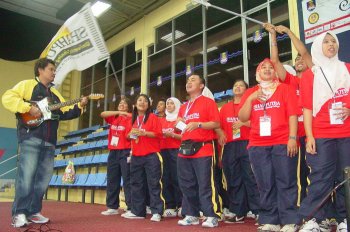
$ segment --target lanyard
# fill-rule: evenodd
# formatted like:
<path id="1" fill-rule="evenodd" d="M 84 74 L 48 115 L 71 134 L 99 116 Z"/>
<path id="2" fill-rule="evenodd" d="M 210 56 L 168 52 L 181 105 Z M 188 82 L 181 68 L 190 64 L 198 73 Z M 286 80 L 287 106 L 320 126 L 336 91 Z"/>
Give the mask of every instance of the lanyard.
<path id="1" fill-rule="evenodd" d="M 139 118 L 140 116 L 137 117 L 137 125 L 138 129 L 142 129 L 141 128 L 143 124 L 145 119 L 145 115 L 144 115 L 141 124 Z"/>
<path id="2" fill-rule="evenodd" d="M 185 113 L 184 114 L 184 118 L 188 117 L 187 116 L 187 115 L 195 102 L 200 96 L 203 96 L 201 95 L 200 95 L 196 97 L 193 102 L 188 101 L 188 103 L 186 107 Z"/>
<path id="3" fill-rule="evenodd" d="M 322 73 L 327 83 L 333 94 L 333 98 L 335 95 L 334 91 L 329 82 L 323 71 L 324 70 L 320 67 Z"/>

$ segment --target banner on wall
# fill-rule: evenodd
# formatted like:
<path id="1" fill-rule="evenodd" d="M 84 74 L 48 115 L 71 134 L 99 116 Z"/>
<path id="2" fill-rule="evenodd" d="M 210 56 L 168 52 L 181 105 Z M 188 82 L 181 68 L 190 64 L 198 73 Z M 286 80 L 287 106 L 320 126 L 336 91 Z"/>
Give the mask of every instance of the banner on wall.
<path id="1" fill-rule="evenodd" d="M 336 34 L 350 30 L 350 1 L 346 0 L 302 0 L 301 2 L 304 31 L 305 39 L 306 44 L 313 42 L 314 38 L 325 31 L 331 30 L 335 32 Z"/>
<path id="2" fill-rule="evenodd" d="M 87 3 L 81 10 L 72 16 L 65 22 L 39 57 L 46 57 L 55 61 L 56 63 L 56 75 L 54 83 L 57 85 L 61 85 L 67 74 L 73 70 L 81 71 L 90 67 L 95 64 L 110 57 L 99 27 L 95 17 L 93 15 L 90 7 L 90 3 Z"/>

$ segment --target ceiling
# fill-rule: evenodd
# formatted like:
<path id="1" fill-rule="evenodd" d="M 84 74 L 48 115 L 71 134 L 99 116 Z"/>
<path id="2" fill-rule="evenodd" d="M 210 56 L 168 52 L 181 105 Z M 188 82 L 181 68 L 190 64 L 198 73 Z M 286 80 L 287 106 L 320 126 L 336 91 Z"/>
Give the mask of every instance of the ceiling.
<path id="1" fill-rule="evenodd" d="M 78 11 L 84 5 L 88 2 L 92 3 L 96 0 L 0 0 L 0 14 L 1 18 L 0 23 L 0 58 L 8 60 L 21 61 L 32 60 L 38 58 L 40 54 L 64 22 L 68 18 Z M 106 0 L 112 4 L 112 7 L 106 12 L 98 18 L 99 25 L 103 35 L 106 40 L 140 19 L 145 15 L 165 4 L 168 0 Z"/>

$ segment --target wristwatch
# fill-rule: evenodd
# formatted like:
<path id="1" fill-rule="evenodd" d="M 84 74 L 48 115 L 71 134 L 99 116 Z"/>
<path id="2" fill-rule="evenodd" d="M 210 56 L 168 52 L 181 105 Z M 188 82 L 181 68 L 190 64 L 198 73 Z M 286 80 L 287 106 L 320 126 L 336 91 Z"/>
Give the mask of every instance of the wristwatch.
<path id="1" fill-rule="evenodd" d="M 202 128 L 202 125 L 200 121 L 198 124 L 198 128 Z"/>

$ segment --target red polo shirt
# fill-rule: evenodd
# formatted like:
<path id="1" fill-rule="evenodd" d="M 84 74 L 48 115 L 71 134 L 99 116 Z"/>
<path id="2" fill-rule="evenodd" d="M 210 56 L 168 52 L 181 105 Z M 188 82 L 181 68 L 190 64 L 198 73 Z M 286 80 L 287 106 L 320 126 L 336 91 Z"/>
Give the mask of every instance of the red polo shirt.
<path id="1" fill-rule="evenodd" d="M 344 122 L 344 124 L 334 125 L 330 125 L 329 106 L 334 100 L 332 97 L 322 106 L 320 110 L 315 117 L 312 118 L 312 126 L 313 136 L 316 138 L 341 138 L 350 136 L 350 118 L 348 117 Z M 314 76 L 310 68 L 304 72 L 301 81 L 301 103 L 303 107 L 312 110 L 313 106 L 313 86 Z M 350 106 L 350 102 L 349 89 L 338 89 L 335 94 L 335 100 L 337 102 L 341 102 L 346 103 L 346 107 L 349 108 Z M 350 63 L 345 64 L 350 73 Z"/>
<path id="2" fill-rule="evenodd" d="M 251 127 L 248 147 L 253 146 L 269 146 L 281 144 L 287 144 L 289 137 L 289 117 L 293 115 L 297 115 L 297 110 L 295 90 L 287 85 L 282 83 L 277 88 L 272 96 L 267 100 L 266 105 L 266 114 L 271 117 L 271 136 L 260 136 L 260 117 L 264 116 L 264 103 L 263 103 L 255 99 L 252 103 L 251 116 L 250 114 Z M 258 90 L 259 86 L 255 86 L 255 87 L 248 89 L 241 99 L 240 108 L 244 103 L 250 94 Z"/>
<path id="3" fill-rule="evenodd" d="M 121 116 L 114 116 L 106 117 L 105 120 L 110 125 L 108 137 L 108 149 L 110 150 L 114 150 L 119 149 L 117 150 L 126 149 L 130 149 L 131 145 L 130 140 L 127 139 L 127 134 L 129 133 L 131 126 L 131 117 L 129 116 L 119 115 Z M 118 141 L 116 146 L 111 144 L 112 138 L 113 136 L 114 138 L 115 136 L 114 141 Z"/>
<path id="4" fill-rule="evenodd" d="M 235 104 L 231 101 L 222 106 L 222 107 L 220 111 L 220 124 L 226 135 L 227 140 L 227 144 L 229 142 L 240 140 L 248 140 L 249 138 L 250 128 L 246 126 L 242 126 L 240 129 L 240 138 L 237 138 L 233 139 L 233 131 L 232 126 L 234 122 L 238 121 L 239 104 Z"/>
<path id="5" fill-rule="evenodd" d="M 303 115 L 302 108 L 300 100 L 300 84 L 301 78 L 298 77 L 286 72 L 286 76 L 284 82 L 282 83 L 284 83 L 291 86 L 296 92 L 298 104 L 298 134 L 297 132 L 298 137 L 302 137 L 305 136 L 305 132 L 303 120 Z"/>
<path id="6" fill-rule="evenodd" d="M 203 122 L 201 123 L 210 122 L 220 122 L 219 112 L 216 103 L 212 99 L 205 97 L 201 95 L 193 102 L 188 101 L 180 107 L 179 117 L 184 119 L 186 124 L 193 122 Z M 215 131 L 213 130 L 209 130 L 198 128 L 190 132 L 183 133 L 182 140 L 186 140 L 191 139 L 191 140 L 201 142 L 210 141 L 216 138 Z M 195 154 L 191 156 L 184 156 L 179 153 L 179 157 L 190 158 L 198 158 L 202 157 L 211 156 L 214 154 L 214 149 L 212 143 L 206 144 Z"/>
<path id="7" fill-rule="evenodd" d="M 162 136 L 161 124 L 160 123 L 157 116 L 150 112 L 148 120 L 144 123 L 143 120 L 144 116 L 138 116 L 139 120 L 135 120 L 134 125 L 133 123 L 132 128 L 139 128 L 142 130 L 149 132 L 154 132 L 156 136 L 155 138 L 151 138 L 146 136 L 142 136 L 138 137 L 138 141 L 131 139 L 132 149 L 132 155 L 135 156 L 145 156 L 151 154 L 151 153 L 160 152 L 160 140 Z M 137 122 L 141 123 L 139 124 L 139 126 Z"/>
<path id="8" fill-rule="evenodd" d="M 163 135 L 160 143 L 160 149 L 166 149 L 179 148 L 180 146 L 181 141 L 177 139 L 173 138 L 165 137 Z M 166 132 L 173 132 L 177 134 L 180 134 L 180 131 L 176 129 L 175 128 L 176 121 L 167 121 L 166 118 L 159 118 L 162 128 L 162 132 L 163 134 Z"/>

